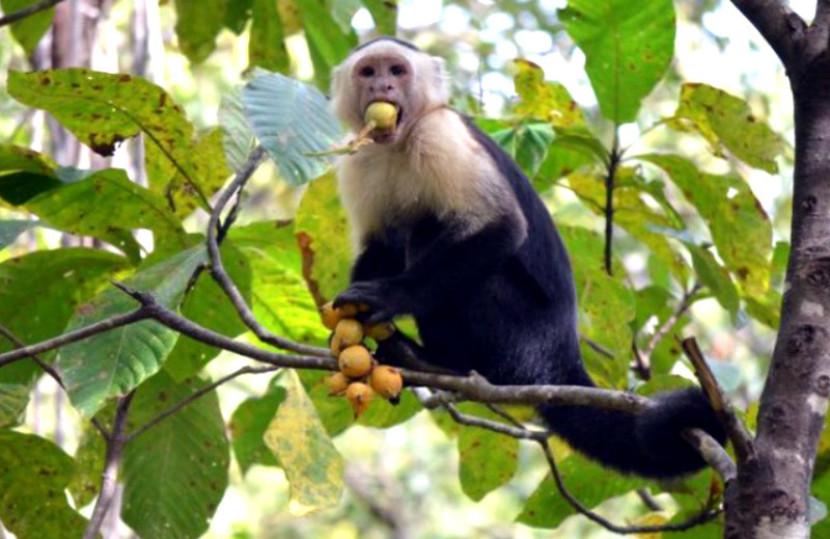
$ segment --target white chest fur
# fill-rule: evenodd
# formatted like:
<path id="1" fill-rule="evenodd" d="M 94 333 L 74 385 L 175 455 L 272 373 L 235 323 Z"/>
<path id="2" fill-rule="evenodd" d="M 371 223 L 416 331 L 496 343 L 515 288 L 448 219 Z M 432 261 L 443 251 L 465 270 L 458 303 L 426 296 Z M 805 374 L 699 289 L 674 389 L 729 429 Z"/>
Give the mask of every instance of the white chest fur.
<path id="1" fill-rule="evenodd" d="M 440 219 L 451 217 L 464 219 L 467 231 L 472 233 L 503 213 L 520 212 L 515 197 L 490 156 L 472 137 L 458 114 L 447 109 L 438 109 L 421 118 L 402 142 L 390 145 L 375 145 L 364 148 L 354 155 L 341 158 L 337 163 L 340 197 L 349 215 L 355 239 L 359 242 L 393 224 L 404 222 L 429 213 Z"/>

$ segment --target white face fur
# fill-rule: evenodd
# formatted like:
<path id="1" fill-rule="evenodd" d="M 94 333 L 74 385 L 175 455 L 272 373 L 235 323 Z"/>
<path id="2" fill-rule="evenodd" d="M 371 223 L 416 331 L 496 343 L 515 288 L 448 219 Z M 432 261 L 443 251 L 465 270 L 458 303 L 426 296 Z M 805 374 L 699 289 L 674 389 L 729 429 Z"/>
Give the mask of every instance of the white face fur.
<path id="1" fill-rule="evenodd" d="M 379 40 L 352 53 L 333 73 L 332 91 L 334 111 L 341 120 L 356 132 L 361 129 L 366 108 L 373 102 L 382 101 L 394 104 L 398 111 L 398 122 L 394 131 L 378 136 L 375 141 L 379 143 L 391 143 L 399 139 L 423 113 L 446 104 L 449 97 L 449 86 L 443 66 L 443 60 L 409 48 L 389 40 Z"/>

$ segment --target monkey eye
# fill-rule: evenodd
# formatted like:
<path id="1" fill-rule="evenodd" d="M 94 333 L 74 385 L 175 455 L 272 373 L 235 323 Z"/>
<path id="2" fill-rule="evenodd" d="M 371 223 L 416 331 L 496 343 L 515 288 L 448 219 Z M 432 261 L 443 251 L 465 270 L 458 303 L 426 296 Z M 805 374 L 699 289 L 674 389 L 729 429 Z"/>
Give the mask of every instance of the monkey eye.
<path id="1" fill-rule="evenodd" d="M 401 65 L 393 65 L 390 69 L 390 73 L 394 76 L 400 76 L 406 73 L 406 69 Z"/>
<path id="2" fill-rule="evenodd" d="M 365 66 L 359 70 L 359 75 L 363 77 L 370 77 L 374 76 L 375 72 L 374 68 L 370 66 Z"/>

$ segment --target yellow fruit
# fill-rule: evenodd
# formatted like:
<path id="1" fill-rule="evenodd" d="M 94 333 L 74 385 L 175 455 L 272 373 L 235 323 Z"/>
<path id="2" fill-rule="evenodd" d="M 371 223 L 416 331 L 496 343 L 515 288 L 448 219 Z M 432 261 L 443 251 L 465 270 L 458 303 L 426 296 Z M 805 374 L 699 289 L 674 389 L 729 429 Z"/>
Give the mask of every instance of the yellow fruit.
<path id="1" fill-rule="evenodd" d="M 361 323 L 353 319 L 345 318 L 339 321 L 335 327 L 331 342 L 331 349 L 334 355 L 339 355 L 341 351 L 345 348 L 359 344 L 363 338 L 363 332 Z"/>
<path id="2" fill-rule="evenodd" d="M 344 317 L 341 310 L 334 308 L 332 302 L 328 302 L 321 307 L 320 312 L 322 322 L 325 327 L 331 330 L 334 330 L 338 322 Z"/>
<path id="3" fill-rule="evenodd" d="M 388 322 L 382 322 L 375 324 L 363 326 L 364 335 L 373 339 L 379 342 L 389 338 L 395 333 L 395 326 Z"/>
<path id="4" fill-rule="evenodd" d="M 340 312 L 341 318 L 354 318 L 358 313 L 363 312 L 367 312 L 370 310 L 369 306 L 363 303 L 358 304 L 352 303 L 345 303 L 336 309 Z"/>
<path id="5" fill-rule="evenodd" d="M 328 377 L 326 380 L 330 396 L 337 396 L 342 395 L 345 393 L 350 382 L 349 378 L 341 372 L 337 372 Z"/>
<path id="6" fill-rule="evenodd" d="M 393 104 L 379 101 L 373 103 L 368 106 L 364 114 L 364 122 L 367 124 L 373 121 L 377 130 L 389 130 L 394 129 L 397 121 L 397 108 Z"/>
<path id="7" fill-rule="evenodd" d="M 350 378 L 360 378 L 367 375 L 372 371 L 373 363 L 373 359 L 369 351 L 363 346 L 358 345 L 346 348 L 339 354 L 338 365 L 341 373 Z"/>
<path id="8" fill-rule="evenodd" d="M 371 375 L 370 383 L 375 392 L 384 398 L 391 400 L 397 400 L 403 388 L 403 380 L 399 370 L 389 366 L 381 365 L 374 368 Z"/>
<path id="9" fill-rule="evenodd" d="M 347 387 L 346 396 L 354 412 L 356 418 L 358 418 L 368 407 L 372 399 L 373 391 L 371 387 L 361 382 L 353 382 Z"/>

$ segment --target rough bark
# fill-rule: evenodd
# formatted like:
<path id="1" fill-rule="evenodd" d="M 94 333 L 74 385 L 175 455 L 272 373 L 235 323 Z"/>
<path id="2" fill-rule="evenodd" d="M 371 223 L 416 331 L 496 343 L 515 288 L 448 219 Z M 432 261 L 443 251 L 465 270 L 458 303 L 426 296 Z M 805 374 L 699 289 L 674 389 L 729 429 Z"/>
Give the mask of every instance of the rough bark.
<path id="1" fill-rule="evenodd" d="M 795 107 L 796 151 L 790 255 L 779 332 L 760 405 L 754 456 L 738 464 L 738 477 L 727 489 L 726 512 L 726 537 L 731 538 L 793 538 L 810 537 L 808 506 L 813 467 L 830 395 L 830 55 L 828 48 L 828 1 L 820 0 L 816 19 L 810 27 L 789 17 L 786 32 L 781 33 L 782 26 L 763 21 L 765 17 L 781 16 L 779 2 L 735 2 L 772 44 L 784 62 L 793 90 Z M 770 27 L 779 31 L 774 36 L 768 35 Z"/>

